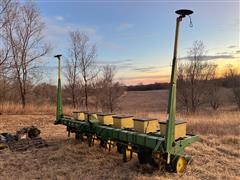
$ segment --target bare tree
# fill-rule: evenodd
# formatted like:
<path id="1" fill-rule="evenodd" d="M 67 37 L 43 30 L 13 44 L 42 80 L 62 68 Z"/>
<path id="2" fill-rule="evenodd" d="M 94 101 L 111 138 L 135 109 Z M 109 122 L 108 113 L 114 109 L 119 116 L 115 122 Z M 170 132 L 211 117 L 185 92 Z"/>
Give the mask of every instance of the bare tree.
<path id="1" fill-rule="evenodd" d="M 235 102 L 239 110 L 240 110 L 240 74 L 237 69 L 232 66 L 233 65 L 228 65 L 225 71 L 224 75 L 226 80 L 228 84 L 228 87 L 232 88 L 234 102 Z"/>
<path id="2" fill-rule="evenodd" d="M 39 83 L 41 84 L 37 84 L 33 89 L 32 93 L 32 97 L 31 102 L 34 102 L 36 104 L 42 104 L 47 102 L 49 104 L 55 104 L 56 98 L 56 86 L 51 84 L 45 83 Z"/>
<path id="3" fill-rule="evenodd" d="M 76 51 L 74 55 L 75 56 L 76 54 L 76 57 L 75 57 L 78 61 L 79 72 L 80 72 L 82 78 L 84 90 L 85 102 L 85 109 L 88 110 L 88 109 L 89 87 L 88 87 L 92 80 L 97 76 L 98 72 L 98 70 L 95 62 L 96 54 L 96 49 L 95 45 L 90 44 L 90 42 L 89 38 L 86 33 L 82 33 L 78 31 L 75 31 L 70 34 L 72 35 L 70 36 L 75 37 L 70 40 L 75 41 L 71 43 L 76 45 Z"/>
<path id="4" fill-rule="evenodd" d="M 0 0 L 0 29 L 4 27 L 7 22 L 7 19 L 5 17 L 6 14 L 10 9 L 12 2 L 12 0 Z"/>
<path id="5" fill-rule="evenodd" d="M 220 80 L 216 79 L 211 79 L 213 80 L 209 80 L 208 85 L 208 96 L 206 96 L 207 98 L 207 102 L 208 100 L 211 107 L 213 110 L 217 110 L 220 106 L 221 104 L 222 106 L 222 96 L 220 92 L 221 88 L 221 84 Z"/>
<path id="6" fill-rule="evenodd" d="M 8 44 L 6 43 L 5 38 L 6 38 L 3 33 L 3 30 L 6 25 L 8 21 L 7 14 L 9 14 L 11 10 L 11 4 L 12 6 L 11 0 L 0 0 L 0 68 L 4 68 L 3 66 L 4 64 L 8 59 L 10 49 Z"/>
<path id="7" fill-rule="evenodd" d="M 188 84 L 185 78 L 184 66 L 182 65 L 180 65 L 178 69 L 178 73 L 177 86 L 178 89 L 177 94 L 177 99 L 181 106 L 185 107 L 186 111 L 189 112 L 190 108 L 190 100 L 189 96 L 188 92 L 189 94 L 189 89 Z"/>
<path id="8" fill-rule="evenodd" d="M 120 84 L 120 83 L 114 81 L 114 80 L 116 73 L 116 67 L 111 65 L 107 65 L 103 67 L 102 76 L 102 78 L 100 82 L 100 90 L 99 92 L 101 100 L 100 102 L 101 102 L 102 109 L 105 111 L 113 112 L 117 107 L 118 100 L 121 95 L 123 94 L 124 90 L 124 89 Z"/>
<path id="9" fill-rule="evenodd" d="M 6 63 L 9 57 L 10 47 L 5 47 L 7 46 L 3 47 L 4 48 L 0 49 L 0 67 L 1 69 L 5 69 L 6 67 Z"/>
<path id="10" fill-rule="evenodd" d="M 11 12 L 12 11 L 11 8 L 14 4 L 12 0 L 0 0 L 0 102 L 3 102 L 8 100 L 9 99 L 8 96 L 10 93 L 10 82 L 8 78 L 9 73 L 8 69 L 10 64 L 9 65 L 10 55 L 10 48 L 9 44 L 6 40 L 6 34 L 4 30 L 5 27 L 8 22 L 8 16 Z"/>
<path id="11" fill-rule="evenodd" d="M 73 107 L 76 108 L 77 100 L 77 90 L 80 85 L 79 72 L 78 66 L 79 64 L 80 52 L 81 48 L 80 48 L 81 36 L 79 36 L 79 34 L 75 32 L 71 32 L 69 33 L 71 42 L 71 46 L 69 50 L 70 56 L 70 60 L 68 59 L 66 63 L 66 68 L 67 66 L 66 73 L 67 85 L 70 90 L 70 92 L 69 94 L 71 95 L 72 103 Z"/>
<path id="12" fill-rule="evenodd" d="M 18 87 L 19 93 L 21 99 L 22 107 L 24 108 L 26 103 L 27 87 L 30 82 L 34 77 L 38 71 L 40 61 L 42 56 L 46 55 L 49 50 L 49 45 L 45 44 L 43 40 L 43 34 L 44 24 L 41 19 L 39 11 L 36 7 L 35 4 L 29 1 L 24 4 L 15 3 L 15 5 L 11 7 L 11 10 L 7 17 L 8 21 L 4 29 L 5 34 L 6 32 L 7 42 L 11 48 L 10 50 L 12 62 L 12 72 L 14 76 L 18 83 Z"/>
<path id="13" fill-rule="evenodd" d="M 204 105 L 204 96 L 209 93 L 207 88 L 206 86 L 206 82 L 211 79 L 212 79 L 214 74 L 215 74 L 216 65 L 210 63 L 204 60 L 203 58 L 206 52 L 205 47 L 202 41 L 194 41 L 193 46 L 188 52 L 188 60 L 184 62 L 180 63 L 178 77 L 179 75 L 178 84 L 178 99 L 181 103 L 182 105 L 186 107 L 186 109 L 192 111 L 190 112 L 195 112 L 203 103 Z"/>
<path id="14" fill-rule="evenodd" d="M 81 83 L 78 72 L 77 73 L 78 68 L 77 64 L 74 64 L 77 62 L 73 62 L 76 60 L 71 59 L 66 61 L 66 72 L 65 76 L 67 81 L 66 88 L 66 89 L 70 89 L 69 90 L 68 94 L 70 95 L 72 103 L 73 108 L 77 108 L 76 107 L 79 101 L 79 97 L 81 96 L 77 95 L 80 93 L 81 87 Z"/>
<path id="15" fill-rule="evenodd" d="M 239 89 L 240 84 L 238 87 L 233 88 L 233 91 L 235 102 L 238 108 L 239 111 L 240 109 L 240 87 Z"/>

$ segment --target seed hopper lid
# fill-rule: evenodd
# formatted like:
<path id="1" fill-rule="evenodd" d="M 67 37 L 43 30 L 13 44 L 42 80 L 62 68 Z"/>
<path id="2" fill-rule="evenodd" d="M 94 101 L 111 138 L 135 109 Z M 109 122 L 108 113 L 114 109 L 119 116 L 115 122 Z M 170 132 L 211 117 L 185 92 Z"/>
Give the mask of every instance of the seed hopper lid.
<path id="1" fill-rule="evenodd" d="M 87 111 L 74 111 L 71 113 L 85 113 Z"/>
<path id="2" fill-rule="evenodd" d="M 156 121 L 158 119 L 154 118 L 135 118 L 132 120 L 137 121 L 154 121 L 152 120 Z"/>
<path id="3" fill-rule="evenodd" d="M 110 116 L 111 114 L 111 116 L 116 114 L 112 113 L 97 113 L 97 115 L 102 116 Z"/>
<path id="4" fill-rule="evenodd" d="M 117 115 L 112 117 L 117 118 L 131 118 L 135 116 L 127 115 Z"/>
<path id="5" fill-rule="evenodd" d="M 97 114 L 97 112 L 93 112 L 85 111 L 84 114 L 92 115 L 93 114 Z"/>
<path id="6" fill-rule="evenodd" d="M 182 124 L 187 123 L 185 121 L 177 120 L 175 122 L 176 126 L 178 124 Z M 163 124 L 167 124 L 167 121 L 161 121 L 158 123 Z"/>

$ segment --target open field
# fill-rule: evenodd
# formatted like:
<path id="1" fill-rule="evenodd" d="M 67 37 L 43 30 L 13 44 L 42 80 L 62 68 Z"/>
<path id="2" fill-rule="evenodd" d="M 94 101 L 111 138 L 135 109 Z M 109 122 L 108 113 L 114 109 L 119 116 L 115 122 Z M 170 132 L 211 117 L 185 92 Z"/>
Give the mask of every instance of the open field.
<path id="1" fill-rule="evenodd" d="M 120 103 L 120 111 L 125 112 L 133 113 L 152 112 L 162 112 L 166 111 L 167 104 L 168 98 L 168 90 L 154 90 L 152 91 L 130 91 L 121 98 Z"/>
<path id="2" fill-rule="evenodd" d="M 135 114 L 148 115 L 149 113 L 166 112 L 167 108 L 168 98 L 168 90 L 154 90 L 150 91 L 129 91 L 125 93 L 120 97 L 119 102 L 119 107 L 115 110 L 119 113 L 128 114 Z M 55 104 L 36 104 L 38 105 L 28 104 L 26 106 L 23 110 L 21 104 L 9 103 L 0 103 L 0 114 L 9 114 L 13 115 L 15 114 L 48 115 L 55 115 L 56 108 Z M 225 110 L 230 111 L 235 110 L 237 106 L 230 102 L 229 103 L 229 98 L 231 94 L 230 90 L 226 88 L 222 88 L 221 91 L 222 96 L 221 99 L 222 104 L 219 109 L 221 111 Z M 72 110 L 84 110 L 83 106 L 77 109 L 73 109 L 68 105 L 64 104 L 64 114 L 71 115 Z M 208 113 L 215 113 L 211 109 L 207 103 L 201 107 L 201 111 L 204 111 Z M 178 108 L 177 109 L 178 112 L 183 112 L 184 108 L 178 103 L 177 104 Z M 92 111 L 96 112 L 101 110 L 92 108 Z M 95 103 L 93 106 L 95 107 Z"/>
<path id="3" fill-rule="evenodd" d="M 90 148 L 85 144 L 80 144 L 75 141 L 73 133 L 68 139 L 65 127 L 60 125 L 57 126 L 53 125 L 54 119 L 54 106 L 29 106 L 23 112 L 20 107 L 14 105 L 4 106 L 3 115 L 0 115 L 0 132 L 14 132 L 21 127 L 33 125 L 37 126 L 41 131 L 41 137 L 47 141 L 49 146 L 45 148 L 29 150 L 24 152 L 11 152 L 7 150 L 0 151 L 0 170 L 1 174 L 0 179 L 99 179 L 200 179 L 239 179 L 240 175 L 240 153 L 239 149 L 240 139 L 240 112 L 234 111 L 203 112 L 193 115 L 178 114 L 176 118 L 188 121 L 188 133 L 200 134 L 201 140 L 186 149 L 186 153 L 193 155 L 193 162 L 188 167 L 186 172 L 180 175 L 167 173 L 163 169 L 155 170 L 151 167 L 139 164 L 136 156 L 129 163 L 123 163 L 121 155 L 114 152 L 108 152 L 104 149 L 95 146 Z M 120 112 L 131 113 L 136 116 L 153 117 L 163 120 L 167 118 L 164 112 L 166 105 L 167 94 L 164 90 L 162 94 L 158 91 L 152 92 L 132 92 L 122 99 Z M 65 108 L 65 113 L 70 114 L 71 110 L 69 107 Z M 157 112 L 160 106 L 162 113 Z M 21 114 L 32 114 L 30 115 L 20 115 Z M 17 113 L 18 115 L 8 115 Z"/>
<path id="4" fill-rule="evenodd" d="M 153 170 L 151 167 L 139 165 L 136 157 L 131 161 L 123 164 L 121 155 L 114 152 L 109 152 L 96 146 L 91 148 L 84 144 L 79 144 L 75 142 L 73 134 L 69 139 L 64 128 L 62 125 L 53 126 L 54 116 L 26 115 L 4 115 L 0 116 L 0 132 L 13 132 L 23 126 L 34 125 L 38 127 L 42 132 L 41 136 L 49 143 L 49 147 L 41 149 L 31 150 L 24 152 L 14 152 L 5 151 L 0 153 L 0 168 L 1 176 L 5 179 L 131 179 L 144 179 L 148 178 L 157 179 L 169 179 L 173 178 L 196 179 L 237 179 L 240 177 L 239 166 L 240 162 L 239 157 L 239 144 L 240 140 L 239 133 L 239 122 L 240 112 L 233 112 L 231 113 L 225 113 L 214 116 L 208 115 L 192 117 L 188 117 L 187 120 L 189 123 L 189 130 L 201 134 L 201 141 L 194 144 L 187 149 L 187 153 L 193 155 L 194 160 L 185 173 L 181 175 L 167 173 L 162 170 Z M 150 114 L 150 116 L 157 115 L 162 117 L 162 114 Z"/>
<path id="5" fill-rule="evenodd" d="M 120 111 L 125 112 L 133 113 L 152 112 L 166 112 L 167 108 L 168 98 L 168 90 L 153 90 L 151 91 L 128 91 L 125 95 L 121 97 L 120 102 Z M 221 94 L 221 105 L 219 109 L 220 110 L 231 110 L 236 109 L 236 105 L 235 105 L 230 101 L 232 94 L 232 93 L 229 89 L 225 88 L 221 88 L 220 92 Z M 207 111 L 208 113 L 212 111 L 209 105 L 209 103 L 206 103 L 200 107 L 201 111 Z M 183 108 L 180 103 L 177 103 L 177 111 L 180 112 L 186 109 Z"/>

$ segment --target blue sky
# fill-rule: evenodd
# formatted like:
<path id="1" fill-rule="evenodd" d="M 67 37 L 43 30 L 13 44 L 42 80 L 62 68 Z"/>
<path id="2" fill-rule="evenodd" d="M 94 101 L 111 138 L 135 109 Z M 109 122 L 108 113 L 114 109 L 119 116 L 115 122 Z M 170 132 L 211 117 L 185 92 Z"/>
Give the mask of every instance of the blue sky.
<path id="1" fill-rule="evenodd" d="M 191 46 L 194 40 L 203 40 L 208 50 L 207 55 L 219 64 L 236 63 L 239 68 L 239 55 L 239 1 L 199 1 L 162 1 L 118 1 L 96 1 L 51 1 L 38 0 L 37 3 L 47 27 L 46 32 L 46 38 L 53 46 L 53 50 L 47 61 L 49 66 L 54 66 L 52 59 L 52 55 L 58 53 L 62 53 L 66 59 L 68 56 L 67 49 L 69 45 L 68 32 L 75 30 L 84 31 L 88 33 L 93 43 L 97 44 L 97 61 L 100 63 L 109 63 L 118 66 L 117 79 L 126 84 L 148 83 L 157 81 L 160 82 L 168 81 L 170 71 L 169 67 L 172 59 L 173 43 L 175 28 L 175 22 L 176 16 L 174 11 L 178 9 L 185 8 L 192 9 L 195 13 L 192 15 L 193 27 L 189 28 L 189 18 L 185 18 L 181 25 L 179 51 L 179 57 L 184 57 Z"/>

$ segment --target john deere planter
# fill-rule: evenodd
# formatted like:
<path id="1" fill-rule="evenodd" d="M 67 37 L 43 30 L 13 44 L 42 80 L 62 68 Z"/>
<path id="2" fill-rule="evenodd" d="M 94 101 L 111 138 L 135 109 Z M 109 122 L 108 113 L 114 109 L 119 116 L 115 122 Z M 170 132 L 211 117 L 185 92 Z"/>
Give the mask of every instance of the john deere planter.
<path id="1" fill-rule="evenodd" d="M 99 144 L 110 151 L 115 150 L 123 156 L 123 161 L 126 162 L 132 159 L 134 153 L 136 153 L 138 157 L 139 163 L 144 164 L 148 163 L 154 166 L 164 165 L 168 171 L 180 173 L 184 171 L 189 160 L 191 157 L 184 154 L 184 149 L 192 143 L 198 140 L 200 138 L 195 135 L 186 133 L 186 122 L 183 122 L 176 120 L 176 92 L 177 70 L 177 57 L 178 37 L 180 24 L 181 20 L 194 12 L 190 10 L 179 10 L 175 12 L 179 15 L 176 20 L 176 27 L 174 49 L 171 76 L 168 105 L 168 120 L 159 123 L 157 119 L 147 119 L 135 118 L 132 116 L 123 116 L 112 114 L 87 112 L 81 111 L 77 112 L 73 112 L 73 118 L 65 117 L 63 115 L 60 70 L 61 72 L 60 63 L 60 59 L 61 55 L 57 55 L 54 57 L 58 58 L 58 80 L 57 111 L 55 124 L 61 124 L 66 126 L 68 133 L 75 133 L 75 136 L 78 141 L 87 141 L 89 146 Z"/>

